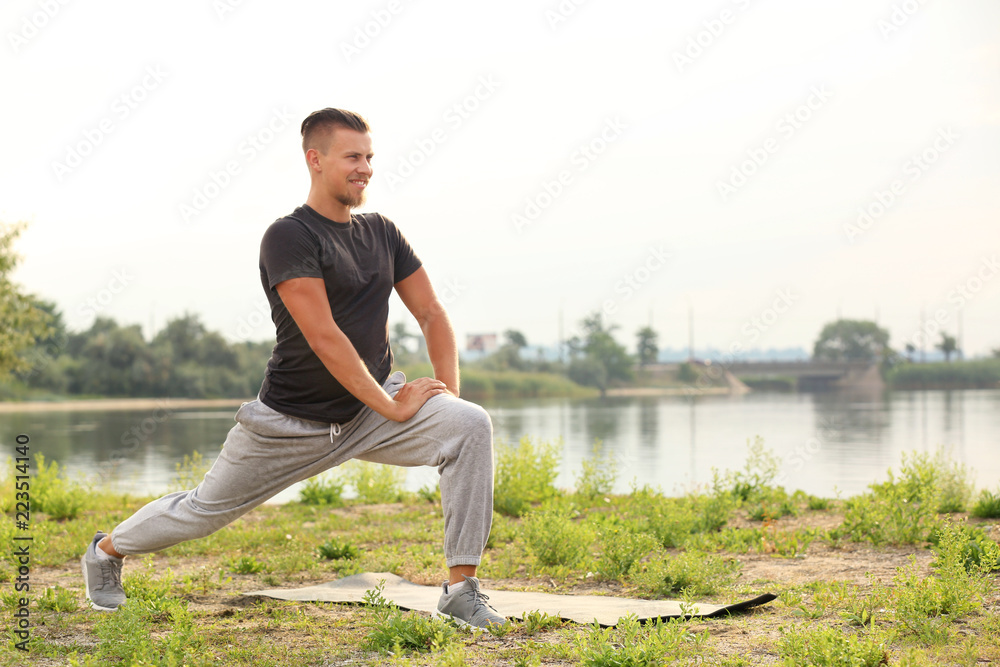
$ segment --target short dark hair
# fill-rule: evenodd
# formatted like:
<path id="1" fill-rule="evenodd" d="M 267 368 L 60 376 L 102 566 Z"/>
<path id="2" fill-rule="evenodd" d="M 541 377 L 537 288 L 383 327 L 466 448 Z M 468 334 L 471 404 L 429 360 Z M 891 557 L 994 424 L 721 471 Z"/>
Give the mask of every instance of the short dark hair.
<path id="1" fill-rule="evenodd" d="M 311 113 L 302 121 L 301 132 L 303 139 L 303 150 L 306 151 L 310 148 L 316 148 L 324 153 L 328 144 L 326 140 L 335 128 L 340 127 L 366 133 L 371 131 L 366 120 L 360 115 L 354 112 L 333 108 L 326 108 Z M 317 144 L 321 142 L 324 144 L 321 150 Z"/>

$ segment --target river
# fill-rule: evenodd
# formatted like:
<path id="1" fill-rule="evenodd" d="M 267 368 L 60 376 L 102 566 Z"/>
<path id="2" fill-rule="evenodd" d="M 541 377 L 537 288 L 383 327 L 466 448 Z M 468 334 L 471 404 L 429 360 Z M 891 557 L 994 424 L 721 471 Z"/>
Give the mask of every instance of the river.
<path id="1" fill-rule="evenodd" d="M 657 397 L 617 397 L 605 399 L 538 399 L 483 402 L 493 419 L 497 439 L 515 443 L 523 436 L 560 443 L 562 454 L 557 485 L 571 488 L 584 458 L 598 451 L 617 462 L 616 491 L 627 492 L 633 484 L 657 486 L 672 496 L 711 482 L 713 469 L 740 469 L 746 460 L 748 441 L 758 436 L 780 457 L 783 485 L 825 497 L 846 497 L 863 492 L 870 483 L 885 480 L 888 468 L 898 470 L 903 452 L 934 452 L 943 446 L 955 460 L 968 466 L 977 488 L 1000 489 L 1000 390 L 958 390 L 899 392 L 871 395 L 827 393 L 751 393 L 737 396 Z M 214 459 L 233 421 L 234 408 L 171 409 L 168 402 L 154 410 L 13 412 L 0 414 L 0 439 L 12 457 L 17 434 L 28 434 L 32 452 L 60 463 L 71 477 L 133 493 L 158 494 L 166 490 L 183 456 L 197 450 L 207 459 Z M 428 467 L 408 470 L 406 485 L 411 491 L 436 481 L 436 472 Z M 295 486 L 275 498 L 279 501 L 296 498 Z"/>

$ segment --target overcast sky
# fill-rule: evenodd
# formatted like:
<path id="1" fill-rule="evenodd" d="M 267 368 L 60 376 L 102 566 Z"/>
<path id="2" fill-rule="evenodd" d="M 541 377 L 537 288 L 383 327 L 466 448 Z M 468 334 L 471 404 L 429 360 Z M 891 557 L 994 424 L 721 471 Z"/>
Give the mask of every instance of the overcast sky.
<path id="1" fill-rule="evenodd" d="M 603 309 L 631 349 L 637 328 L 651 322 L 663 347 L 687 345 L 689 307 L 693 308 L 696 347 L 810 347 L 824 323 L 839 317 L 878 320 L 901 349 L 924 326 L 957 334 L 960 319 L 968 355 L 1000 347 L 1000 6 L 994 1 L 845 0 L 834 4 L 779 0 L 672 3 L 595 0 L 487 3 L 430 0 L 357 2 L 231 0 L 161 3 L 10 0 L 0 8 L 0 79 L 6 102 L 0 106 L 0 221 L 31 223 L 17 246 L 24 259 L 15 277 L 27 289 L 58 304 L 72 329 L 86 328 L 98 313 L 149 328 L 189 310 L 232 339 L 273 337 L 258 274 L 259 238 L 270 223 L 304 202 L 309 187 L 298 128 L 305 114 L 328 105 L 356 110 L 371 121 L 376 159 L 367 207 L 394 219 L 413 244 L 448 307 L 459 335 L 520 329 L 531 343 L 555 343 L 561 312 L 567 337 L 587 313 Z M 406 314 L 396 301 L 392 321 Z"/>

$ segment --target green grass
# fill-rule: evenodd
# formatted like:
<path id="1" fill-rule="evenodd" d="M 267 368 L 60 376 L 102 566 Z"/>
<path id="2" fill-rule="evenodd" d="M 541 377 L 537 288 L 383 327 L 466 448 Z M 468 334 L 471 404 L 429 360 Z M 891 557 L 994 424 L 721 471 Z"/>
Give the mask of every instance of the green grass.
<path id="1" fill-rule="evenodd" d="M 76 517 L 41 515 L 33 523 L 32 657 L 68 665 L 181 665 L 470 664 L 679 664 L 752 665 L 760 655 L 772 664 L 885 664 L 913 665 L 972 664 L 1000 661 L 998 572 L 997 519 L 970 519 L 948 510 L 948 498 L 964 499 L 967 510 L 992 504 L 992 493 L 971 494 L 966 473 L 943 454 L 909 454 L 864 494 L 833 503 L 775 487 L 771 456 L 759 441 L 750 441 L 747 463 L 737 471 L 718 471 L 713 486 L 674 498 L 645 487 L 621 495 L 608 492 L 601 464 L 583 471 L 574 493 L 553 486 L 559 447 L 526 439 L 516 445 L 498 445 L 498 498 L 506 498 L 509 514 L 495 514 L 494 529 L 480 572 L 488 589 L 501 578 L 507 588 L 681 599 L 683 604 L 730 602 L 771 591 L 781 599 L 750 614 L 729 619 L 638 625 L 627 621 L 612 630 L 569 624 L 542 614 L 527 614 L 492 633 L 469 634 L 423 615 L 378 604 L 360 607 L 241 598 L 239 592 L 261 588 L 309 585 L 363 571 L 388 571 L 421 583 L 436 584 L 443 578 L 442 508 L 434 495 L 401 494 L 392 480 L 367 471 L 372 484 L 402 499 L 372 507 L 367 498 L 261 507 L 209 537 L 127 562 L 124 581 L 131 606 L 113 615 L 91 613 L 75 584 L 80 552 L 97 528 L 110 529 L 147 501 L 93 490 L 46 464 L 34 483 L 41 494 L 75 494 L 83 500 Z M 809 563 L 817 544 L 834 561 L 842 550 L 872 552 L 894 565 L 889 574 L 863 581 L 768 581 L 750 577 L 745 562 Z M 9 549 L 0 555 L 0 578 L 10 583 L 17 568 Z M 4 586 L 0 600 L 8 615 L 20 603 L 11 586 Z M 0 665 L 23 659 L 9 642 L 0 646 Z M 16 532 L 11 521 L 3 521 L 0 534 L 7 544 Z M 13 492 L 8 480 L 0 480 L 0 492 Z M 838 526 L 829 533 L 812 520 Z M 728 642 L 744 641 L 736 654 Z"/>

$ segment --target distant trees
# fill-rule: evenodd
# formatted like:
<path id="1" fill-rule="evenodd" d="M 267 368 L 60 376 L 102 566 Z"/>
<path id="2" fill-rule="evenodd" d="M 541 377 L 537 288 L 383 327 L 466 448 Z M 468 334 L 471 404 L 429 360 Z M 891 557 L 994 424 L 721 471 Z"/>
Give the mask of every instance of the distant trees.
<path id="1" fill-rule="evenodd" d="M 497 359 L 500 369 L 527 370 L 527 365 L 521 356 L 521 350 L 528 345 L 526 337 L 520 331 L 509 329 L 503 333 L 504 343 L 497 352 Z"/>
<path id="2" fill-rule="evenodd" d="M 610 382 L 616 380 L 630 381 L 633 376 L 632 367 L 633 361 L 625 348 L 615 341 L 611 332 L 617 329 L 617 325 L 605 325 L 601 312 L 597 311 L 586 317 L 580 323 L 584 336 L 574 336 L 569 342 L 571 357 L 568 369 L 568 377 L 579 384 L 597 387 L 604 396 Z"/>
<path id="3" fill-rule="evenodd" d="M 889 341 L 890 335 L 888 331 L 879 327 L 872 321 L 840 319 L 825 325 L 815 343 L 813 355 L 816 360 L 839 361 L 857 361 L 880 362 L 886 359 L 890 355 Z"/>
<path id="4" fill-rule="evenodd" d="M 14 372 L 30 372 L 34 364 L 27 356 L 39 341 L 51 335 L 51 314 L 42 307 L 36 298 L 23 292 L 21 288 L 10 280 L 10 276 L 20 259 L 13 250 L 14 241 L 24 229 L 24 225 L 0 224 L 0 320 L 4 324 L 0 330 L 0 379 Z"/>
<path id="5" fill-rule="evenodd" d="M 941 339 L 936 346 L 945 356 L 945 361 L 950 363 L 950 358 L 953 353 L 957 351 L 957 341 L 955 337 L 951 336 L 944 332 L 941 332 Z"/>
<path id="6" fill-rule="evenodd" d="M 424 337 L 418 333 L 412 333 L 408 330 L 406 321 L 401 320 L 392 326 L 390 337 L 391 345 L 395 364 L 402 365 L 429 361 L 426 351 Z M 411 347 L 411 340 L 414 344 Z"/>
<path id="7" fill-rule="evenodd" d="M 658 334 L 650 326 L 645 326 L 638 330 L 636 334 L 637 338 L 637 350 L 638 362 L 640 367 L 648 365 L 656 362 L 659 350 L 658 347 Z"/>
<path id="8" fill-rule="evenodd" d="M 120 325 L 110 318 L 98 317 L 87 331 L 66 333 L 59 313 L 52 313 L 51 342 L 39 338 L 32 359 L 32 372 L 19 374 L 22 384 L 29 388 L 63 394 L 124 397 L 167 396 L 191 398 L 246 397 L 255 395 L 260 387 L 273 343 L 229 343 L 217 332 L 208 331 L 196 315 L 186 314 L 172 320 L 150 341 L 146 341 L 139 325 Z M 43 310 L 51 305 L 42 303 Z"/>

